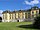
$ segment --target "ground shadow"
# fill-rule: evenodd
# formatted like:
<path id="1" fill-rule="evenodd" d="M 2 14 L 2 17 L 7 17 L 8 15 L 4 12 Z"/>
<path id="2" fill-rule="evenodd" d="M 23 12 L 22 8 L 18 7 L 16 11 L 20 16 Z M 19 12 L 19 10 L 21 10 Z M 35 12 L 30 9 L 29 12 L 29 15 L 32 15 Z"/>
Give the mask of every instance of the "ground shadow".
<path id="1" fill-rule="evenodd" d="M 29 29 L 38 29 L 40 28 L 36 28 L 32 25 L 19 25 L 21 26 L 17 26 L 17 27 Z"/>

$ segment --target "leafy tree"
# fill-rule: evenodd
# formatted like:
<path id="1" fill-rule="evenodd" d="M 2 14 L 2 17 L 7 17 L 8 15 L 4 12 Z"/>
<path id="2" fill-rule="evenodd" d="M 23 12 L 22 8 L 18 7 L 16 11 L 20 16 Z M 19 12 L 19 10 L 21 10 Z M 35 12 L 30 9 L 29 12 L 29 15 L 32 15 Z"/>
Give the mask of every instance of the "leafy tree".
<path id="1" fill-rule="evenodd" d="M 33 23 L 33 27 L 38 28 L 40 29 L 40 15 L 38 16 L 34 19 L 36 21 Z"/>

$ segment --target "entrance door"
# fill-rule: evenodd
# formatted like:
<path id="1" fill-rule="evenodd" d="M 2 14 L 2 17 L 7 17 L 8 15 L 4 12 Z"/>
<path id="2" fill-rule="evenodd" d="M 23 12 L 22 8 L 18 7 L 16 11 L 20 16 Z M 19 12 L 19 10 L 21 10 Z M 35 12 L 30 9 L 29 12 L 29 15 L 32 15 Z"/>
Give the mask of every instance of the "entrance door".
<path id="1" fill-rule="evenodd" d="M 19 22 L 19 20 L 16 21 Z"/>
<path id="2" fill-rule="evenodd" d="M 2 22 L 2 18 L 0 16 L 0 22 Z"/>

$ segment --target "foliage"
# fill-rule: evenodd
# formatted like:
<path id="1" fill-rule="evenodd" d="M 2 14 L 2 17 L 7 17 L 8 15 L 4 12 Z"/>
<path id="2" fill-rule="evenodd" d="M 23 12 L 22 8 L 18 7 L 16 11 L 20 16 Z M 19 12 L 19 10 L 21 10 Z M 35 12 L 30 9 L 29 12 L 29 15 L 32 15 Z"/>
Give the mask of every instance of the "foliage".
<path id="1" fill-rule="evenodd" d="M 40 15 L 38 16 L 34 19 L 35 21 L 33 25 L 34 27 L 39 29 L 40 27 Z"/>

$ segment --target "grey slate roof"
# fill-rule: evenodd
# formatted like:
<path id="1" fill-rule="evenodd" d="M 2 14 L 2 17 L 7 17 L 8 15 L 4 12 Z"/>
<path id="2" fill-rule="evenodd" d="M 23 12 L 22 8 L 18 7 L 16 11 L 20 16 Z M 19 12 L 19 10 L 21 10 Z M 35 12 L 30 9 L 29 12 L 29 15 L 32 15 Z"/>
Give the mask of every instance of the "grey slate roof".
<path id="1" fill-rule="evenodd" d="M 35 8 L 40 9 L 36 6 L 33 7 L 30 9 L 26 10 L 24 10 L 12 11 L 12 12 L 8 10 L 2 12 L 5 13 L 11 13 L 22 12 L 27 12 L 33 10 L 31 9 L 34 8 L 35 9 L 37 9 Z"/>

